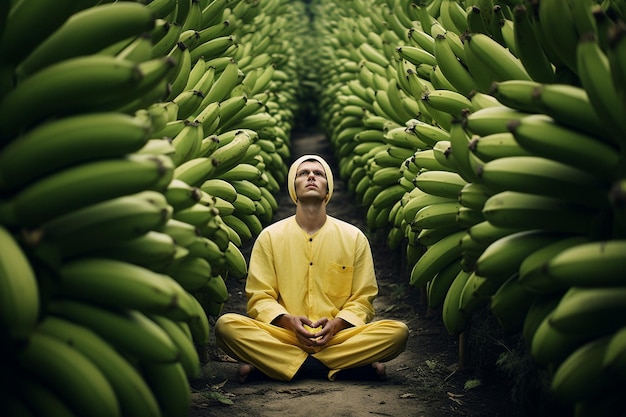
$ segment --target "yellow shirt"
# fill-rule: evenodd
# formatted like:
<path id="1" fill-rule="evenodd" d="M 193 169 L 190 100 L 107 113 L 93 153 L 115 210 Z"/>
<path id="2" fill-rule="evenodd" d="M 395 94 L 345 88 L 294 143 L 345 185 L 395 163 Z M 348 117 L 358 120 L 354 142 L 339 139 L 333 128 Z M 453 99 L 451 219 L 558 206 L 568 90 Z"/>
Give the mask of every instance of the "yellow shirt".
<path id="1" fill-rule="evenodd" d="M 378 292 L 373 260 L 369 243 L 363 232 L 353 225 L 329 216 L 320 230 L 310 235 L 297 224 L 294 215 L 266 227 L 258 236 L 253 247 L 249 264 L 246 291 L 248 302 L 248 316 L 269 324 L 282 313 L 307 317 L 314 321 L 324 317 L 330 319 L 339 317 L 356 327 L 372 320 L 374 314 L 373 301 Z"/>

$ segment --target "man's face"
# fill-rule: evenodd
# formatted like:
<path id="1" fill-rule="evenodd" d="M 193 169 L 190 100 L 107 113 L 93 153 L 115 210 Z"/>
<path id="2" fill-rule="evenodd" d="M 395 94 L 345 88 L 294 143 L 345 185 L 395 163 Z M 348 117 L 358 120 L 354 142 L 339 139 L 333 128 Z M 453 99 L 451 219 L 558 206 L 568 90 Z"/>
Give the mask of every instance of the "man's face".
<path id="1" fill-rule="evenodd" d="M 298 168 L 296 172 L 295 185 L 296 195 L 298 196 L 298 200 L 309 198 L 319 199 L 323 201 L 326 197 L 328 188 L 328 185 L 325 171 L 322 165 L 316 161 L 304 161 Z"/>

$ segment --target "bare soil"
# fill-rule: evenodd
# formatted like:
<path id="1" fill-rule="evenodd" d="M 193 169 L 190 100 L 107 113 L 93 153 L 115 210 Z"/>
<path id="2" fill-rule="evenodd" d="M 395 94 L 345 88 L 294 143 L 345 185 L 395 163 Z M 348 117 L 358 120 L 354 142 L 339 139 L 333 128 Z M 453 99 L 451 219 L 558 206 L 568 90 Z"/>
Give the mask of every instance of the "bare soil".
<path id="1" fill-rule="evenodd" d="M 437 311 L 428 311 L 420 291 L 407 285 L 409 274 L 401 250 L 392 251 L 387 247 L 384 234 L 368 231 L 364 219 L 364 210 L 346 190 L 341 179 L 335 174 L 335 190 L 329 206 L 329 214 L 357 225 L 369 235 L 372 246 L 380 289 L 375 305 L 378 318 L 390 318 L 405 321 L 411 330 L 407 349 L 399 357 L 386 363 L 388 382 L 358 381 L 334 381 L 310 379 L 287 382 L 262 379 L 240 384 L 234 379 L 239 365 L 212 344 L 209 353 L 210 361 L 203 366 L 203 378 L 192 382 L 192 402 L 191 417 L 231 416 L 236 417 L 307 416 L 311 415 L 336 416 L 502 417 L 544 414 L 532 409 L 541 402 L 519 397 L 532 393 L 532 389 L 521 389 L 514 382 L 516 378 L 501 372 L 494 365 L 500 354 L 512 351 L 507 345 L 516 338 L 472 341 L 475 347 L 459 349 L 459 338 L 448 334 Z M 293 136 L 292 154 L 294 158 L 306 153 L 317 153 L 326 158 L 337 173 L 336 162 L 324 135 L 315 132 Z M 227 283 L 231 297 L 224 307 L 224 312 L 245 313 L 244 281 L 228 278 Z M 277 197 L 280 207 L 275 216 L 276 220 L 293 214 L 295 208 L 284 189 Z M 252 241 L 242 249 L 248 255 Z M 472 360 L 464 356 L 473 349 Z"/>

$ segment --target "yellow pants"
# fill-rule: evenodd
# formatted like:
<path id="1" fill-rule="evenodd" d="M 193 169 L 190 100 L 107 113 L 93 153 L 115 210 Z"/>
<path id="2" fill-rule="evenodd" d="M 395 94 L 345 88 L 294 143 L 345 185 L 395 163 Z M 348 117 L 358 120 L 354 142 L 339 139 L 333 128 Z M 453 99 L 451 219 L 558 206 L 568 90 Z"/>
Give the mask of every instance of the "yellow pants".
<path id="1" fill-rule="evenodd" d="M 233 358 L 252 365 L 272 379 L 290 381 L 310 354 L 329 368 L 328 379 L 332 381 L 340 370 L 391 360 L 404 351 L 409 333 L 406 324 L 393 320 L 379 320 L 360 326 L 347 328 L 337 333 L 325 347 L 313 347 L 302 345 L 291 331 L 274 325 L 264 323 L 239 314 L 227 313 L 217 319 L 215 331 L 218 346 Z"/>

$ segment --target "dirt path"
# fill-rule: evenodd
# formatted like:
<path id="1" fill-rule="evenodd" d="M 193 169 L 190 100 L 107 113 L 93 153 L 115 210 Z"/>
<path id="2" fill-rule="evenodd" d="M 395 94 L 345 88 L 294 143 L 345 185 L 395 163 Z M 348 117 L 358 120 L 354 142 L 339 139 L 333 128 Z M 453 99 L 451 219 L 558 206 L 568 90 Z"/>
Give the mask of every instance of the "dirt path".
<path id="1" fill-rule="evenodd" d="M 203 379 L 191 383 L 194 390 L 191 417 L 228 416 L 236 417 L 307 416 L 311 415 L 336 416 L 401 416 L 446 417 L 458 416 L 481 417 L 512 416 L 508 389 L 495 381 L 480 381 L 478 388 L 466 389 L 464 384 L 478 381 L 471 372 L 458 370 L 458 347 L 456 338 L 450 338 L 438 317 L 428 318 L 417 291 L 407 285 L 408 276 L 400 253 L 393 253 L 386 247 L 384 236 L 370 235 L 380 289 L 380 294 L 375 303 L 378 318 L 391 318 L 405 321 L 411 330 L 407 350 L 394 360 L 386 363 L 389 380 L 385 382 L 303 380 L 286 383 L 268 380 L 252 381 L 242 385 L 233 379 L 239 366 L 220 351 L 213 349 L 211 361 L 205 365 Z M 334 194 L 329 205 L 329 214 L 351 222 L 366 231 L 362 208 L 355 203 L 336 174 Z M 294 158 L 306 153 L 319 153 L 337 170 L 334 158 L 322 134 L 296 135 L 291 146 Z M 244 282 L 228 278 L 227 283 L 231 297 L 223 311 L 245 313 Z M 276 220 L 293 214 L 295 208 L 284 190 L 277 197 L 281 208 L 277 214 Z"/>

